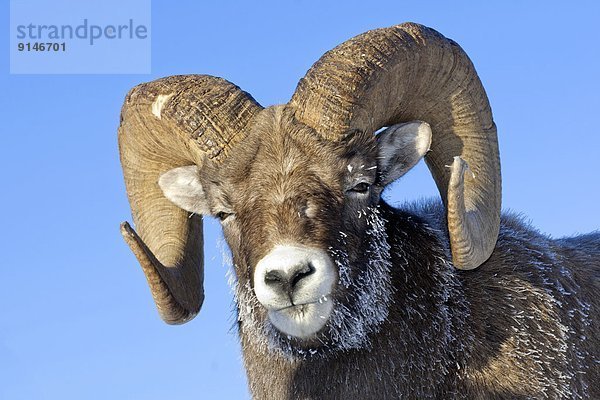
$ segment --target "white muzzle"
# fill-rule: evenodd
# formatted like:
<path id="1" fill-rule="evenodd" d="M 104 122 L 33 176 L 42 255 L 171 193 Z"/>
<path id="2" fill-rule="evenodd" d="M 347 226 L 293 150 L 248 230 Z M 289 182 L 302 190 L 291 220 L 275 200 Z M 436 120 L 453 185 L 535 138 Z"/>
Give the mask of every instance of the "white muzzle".
<path id="1" fill-rule="evenodd" d="M 257 263 L 254 275 L 254 289 L 258 300 L 268 311 L 268 315 L 271 322 L 278 330 L 288 335 L 304 339 L 310 337 L 319 331 L 326 323 L 333 308 L 333 303 L 330 297 L 337 276 L 332 261 L 326 252 L 317 248 L 298 245 L 278 245 Z"/>

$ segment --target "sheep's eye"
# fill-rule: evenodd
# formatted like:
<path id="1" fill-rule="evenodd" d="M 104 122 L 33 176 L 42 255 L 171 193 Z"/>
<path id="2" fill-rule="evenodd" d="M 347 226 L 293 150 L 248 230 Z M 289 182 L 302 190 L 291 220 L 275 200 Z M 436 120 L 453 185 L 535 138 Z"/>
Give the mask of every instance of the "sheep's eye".
<path id="1" fill-rule="evenodd" d="M 360 193 L 362 194 L 367 193 L 370 187 L 370 185 L 369 184 L 365 182 L 360 182 L 362 183 L 359 183 L 350 190 L 353 192 Z"/>
<path id="2" fill-rule="evenodd" d="M 232 215 L 233 215 L 232 213 L 228 213 L 223 211 L 216 213 L 216 217 L 222 222 Z"/>

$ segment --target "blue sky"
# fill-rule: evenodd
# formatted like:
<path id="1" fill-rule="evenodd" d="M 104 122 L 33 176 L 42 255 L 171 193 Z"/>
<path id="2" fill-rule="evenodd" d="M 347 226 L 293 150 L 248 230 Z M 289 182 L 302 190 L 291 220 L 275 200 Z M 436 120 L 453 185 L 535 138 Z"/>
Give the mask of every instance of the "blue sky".
<path id="1" fill-rule="evenodd" d="M 119 222 L 131 219 L 118 158 L 116 135 L 120 106 L 128 89 L 138 83 L 173 74 L 200 73 L 222 76 L 250 92 L 264 106 L 288 101 L 299 79 L 324 51 L 365 30 L 410 21 L 426 24 L 458 42 L 472 58 L 489 96 L 499 134 L 502 164 L 504 208 L 522 212 L 541 230 L 556 237 L 600 229 L 600 179 L 598 175 L 600 140 L 597 117 L 600 106 L 600 52 L 598 26 L 600 7 L 594 2 L 497 2 L 383 2 L 349 1 L 330 3 L 297 0 L 289 2 L 226 3 L 189 1 L 152 3 L 152 74 L 143 75 L 9 75 L 8 28 L 2 28 L 0 62 L 0 108 L 3 121 L 0 136 L 0 168 L 3 172 L 1 206 L 4 211 L 0 244 L 0 399 L 248 399 L 240 351 L 233 325 L 232 300 L 219 248 L 220 228 L 213 220 L 206 220 L 206 300 L 199 317 L 184 326 L 170 327 L 160 321 L 141 270 L 119 235 Z M 422 163 L 386 194 L 391 203 L 437 195 L 436 188 Z M 0 18 L 8 22 L 8 2 L 4 0 Z"/>

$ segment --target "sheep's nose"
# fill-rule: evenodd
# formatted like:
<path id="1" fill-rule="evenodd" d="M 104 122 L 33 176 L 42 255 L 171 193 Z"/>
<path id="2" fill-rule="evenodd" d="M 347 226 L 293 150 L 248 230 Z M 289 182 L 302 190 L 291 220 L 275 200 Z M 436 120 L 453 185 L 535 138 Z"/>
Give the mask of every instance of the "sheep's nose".
<path id="1" fill-rule="evenodd" d="M 281 267 L 267 271 L 263 278 L 266 285 L 274 290 L 278 289 L 291 295 L 297 286 L 306 278 L 315 273 L 315 269 L 311 263 L 303 263 L 289 266 Z"/>
<path id="2" fill-rule="evenodd" d="M 321 249 L 299 245 L 278 245 L 257 262 L 253 275 L 254 291 L 259 302 L 269 310 L 279 310 L 298 305 L 312 304 L 319 301 L 320 297 L 327 296 L 331 293 L 337 276 L 334 266 L 328 254 Z"/>

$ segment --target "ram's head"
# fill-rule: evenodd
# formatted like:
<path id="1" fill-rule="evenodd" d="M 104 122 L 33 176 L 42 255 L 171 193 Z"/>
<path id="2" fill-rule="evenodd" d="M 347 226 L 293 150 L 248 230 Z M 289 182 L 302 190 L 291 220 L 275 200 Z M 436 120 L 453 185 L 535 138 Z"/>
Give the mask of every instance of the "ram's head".
<path id="1" fill-rule="evenodd" d="M 162 318 L 169 323 L 184 323 L 197 314 L 203 301 L 202 214 L 218 217 L 233 255 L 241 317 L 246 329 L 299 346 L 340 343 L 349 337 L 361 338 L 386 317 L 390 293 L 388 243 L 377 207 L 383 188 L 425 157 L 446 206 L 453 265 L 461 269 L 475 268 L 490 256 L 498 233 L 500 202 L 500 174 L 496 133 L 486 95 L 471 63 L 459 46 L 432 30 L 412 23 L 371 31 L 350 40 L 325 54 L 300 82 L 289 104 L 263 109 L 252 97 L 224 79 L 207 76 L 175 76 L 140 85 L 130 92 L 123 107 L 119 143 L 127 190 L 138 235 L 127 223 L 122 226 L 124 236 L 143 268 Z"/>

